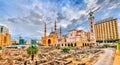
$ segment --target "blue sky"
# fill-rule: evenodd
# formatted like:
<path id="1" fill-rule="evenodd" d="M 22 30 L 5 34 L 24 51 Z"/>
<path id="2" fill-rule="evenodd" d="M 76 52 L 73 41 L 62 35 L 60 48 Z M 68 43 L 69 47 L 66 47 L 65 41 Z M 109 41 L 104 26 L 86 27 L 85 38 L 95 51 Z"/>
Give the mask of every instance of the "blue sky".
<path id="1" fill-rule="evenodd" d="M 94 13 L 95 18 L 95 22 L 99 20 L 104 19 L 110 17 L 116 18 L 118 19 L 118 23 L 120 26 L 120 0 L 0 0 L 0 25 L 3 25 L 9 28 L 9 31 L 12 37 L 12 39 L 18 39 L 19 36 L 21 36 L 26 39 L 40 39 L 43 35 L 44 27 L 43 22 L 46 22 L 47 24 L 47 32 L 48 36 L 52 28 L 53 30 L 54 21 L 57 20 L 57 29 L 59 33 L 59 29 L 61 25 L 62 27 L 63 35 L 67 34 L 68 31 L 72 29 L 76 29 L 80 30 L 81 29 L 87 31 L 89 30 L 88 13 L 90 8 L 97 7 L 95 8 L 100 7 L 100 9 Z"/>

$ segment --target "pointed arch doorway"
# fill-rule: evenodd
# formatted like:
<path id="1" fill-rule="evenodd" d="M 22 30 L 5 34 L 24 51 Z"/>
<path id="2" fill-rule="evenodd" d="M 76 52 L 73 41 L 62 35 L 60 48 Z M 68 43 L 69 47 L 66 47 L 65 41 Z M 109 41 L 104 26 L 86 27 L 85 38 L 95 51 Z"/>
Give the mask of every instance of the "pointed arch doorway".
<path id="1" fill-rule="evenodd" d="M 48 39 L 48 46 L 52 45 L 51 44 L 51 39 Z"/>

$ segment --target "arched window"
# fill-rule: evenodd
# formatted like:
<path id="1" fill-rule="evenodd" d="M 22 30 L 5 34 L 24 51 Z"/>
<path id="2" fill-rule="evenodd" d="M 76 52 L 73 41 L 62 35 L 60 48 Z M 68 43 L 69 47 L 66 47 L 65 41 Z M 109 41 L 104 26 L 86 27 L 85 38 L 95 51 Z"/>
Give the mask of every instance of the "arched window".
<path id="1" fill-rule="evenodd" d="M 70 44 L 67 45 L 70 46 Z"/>
<path id="2" fill-rule="evenodd" d="M 4 38 L 4 43 L 6 43 L 7 39 L 5 35 Z"/>
<path id="3" fill-rule="evenodd" d="M 3 27 L 1 27 L 1 34 L 3 31 Z"/>
<path id="4" fill-rule="evenodd" d="M 73 47 L 73 43 L 71 43 L 71 47 Z"/>
<path id="5" fill-rule="evenodd" d="M 84 42 L 83 45 L 84 47 Z"/>
<path id="6" fill-rule="evenodd" d="M 63 47 L 63 44 L 62 45 Z"/>
<path id="7" fill-rule="evenodd" d="M 74 46 L 77 46 L 76 42 Z"/>

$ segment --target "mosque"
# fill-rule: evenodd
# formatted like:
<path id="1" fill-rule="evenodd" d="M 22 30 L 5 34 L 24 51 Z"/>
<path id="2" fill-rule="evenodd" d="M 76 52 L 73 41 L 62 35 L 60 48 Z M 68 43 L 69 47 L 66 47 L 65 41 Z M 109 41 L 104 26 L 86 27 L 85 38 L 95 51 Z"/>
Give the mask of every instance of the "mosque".
<path id="1" fill-rule="evenodd" d="M 50 33 L 47 37 L 46 32 L 46 24 L 45 22 L 44 29 L 44 36 L 43 36 L 41 41 L 43 45 L 48 46 L 54 45 L 57 41 L 58 40 L 58 36 L 56 28 L 57 27 L 56 24 L 56 20 L 54 23 L 54 31 L 50 32 Z"/>

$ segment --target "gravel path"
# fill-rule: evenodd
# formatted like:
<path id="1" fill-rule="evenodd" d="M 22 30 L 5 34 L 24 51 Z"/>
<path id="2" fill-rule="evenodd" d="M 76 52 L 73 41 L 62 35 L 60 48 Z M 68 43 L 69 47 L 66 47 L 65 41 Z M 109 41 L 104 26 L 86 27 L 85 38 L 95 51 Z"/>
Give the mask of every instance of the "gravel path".
<path id="1" fill-rule="evenodd" d="M 113 56 L 111 55 L 115 52 L 111 49 L 108 48 L 104 49 L 105 52 L 101 58 L 94 64 L 92 65 L 112 65 L 113 63 Z"/>

